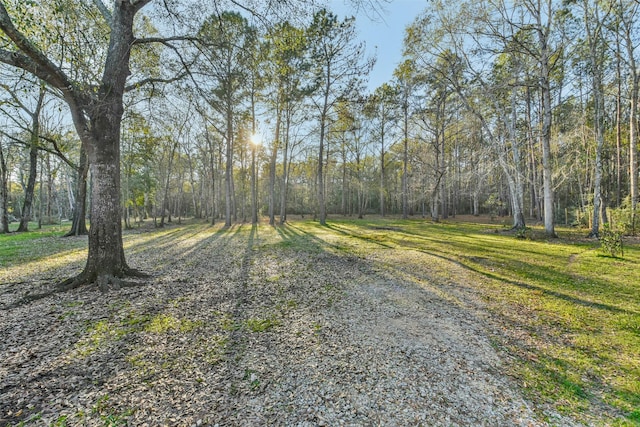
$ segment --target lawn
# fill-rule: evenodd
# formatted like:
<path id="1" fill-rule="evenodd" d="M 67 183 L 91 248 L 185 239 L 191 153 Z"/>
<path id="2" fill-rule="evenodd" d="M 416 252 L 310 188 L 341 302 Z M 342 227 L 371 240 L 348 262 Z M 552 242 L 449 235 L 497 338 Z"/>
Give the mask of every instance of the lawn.
<path id="1" fill-rule="evenodd" d="M 533 229 L 526 240 L 518 238 L 502 225 L 482 224 L 457 221 L 429 222 L 373 219 L 369 220 L 333 220 L 327 226 L 342 249 L 366 258 L 371 247 L 379 246 L 402 251 L 417 251 L 429 254 L 443 263 L 438 268 L 438 277 L 431 281 L 442 284 L 454 283 L 481 298 L 491 317 L 504 330 L 493 334 L 494 343 L 513 358 L 509 373 L 517 379 L 529 397 L 586 422 L 627 425 L 640 425 L 640 268 L 640 249 L 637 244 L 627 244 L 623 258 L 614 258 L 604 255 L 597 241 L 585 239 L 586 231 L 558 228 L 559 239 L 545 239 L 542 229 Z M 328 231 L 313 222 L 294 224 L 308 234 L 324 235 Z M 597 418 L 601 409 L 613 416 L 617 410 L 624 414 L 625 421 Z M 459 265 L 472 274 L 463 278 L 447 268 L 447 264 Z"/>
<path id="2" fill-rule="evenodd" d="M 551 410 L 586 424 L 632 426 L 640 425 L 640 250 L 638 243 L 626 242 L 624 257 L 616 258 L 603 255 L 597 241 L 584 238 L 586 231 L 558 228 L 559 239 L 546 239 L 541 229 L 533 228 L 523 240 L 501 225 L 456 220 L 433 223 L 429 221 L 370 218 L 363 220 L 332 218 L 324 228 L 316 222 L 300 220 L 275 228 L 262 225 L 257 229 L 253 251 L 268 251 L 276 247 L 292 253 L 313 253 L 326 252 L 362 260 L 375 269 L 410 281 L 431 291 L 483 321 L 492 344 L 505 361 L 506 374 L 515 380 L 543 420 Z M 65 230 L 58 228 L 46 228 L 38 231 L 0 236 L 0 276 L 0 281 L 15 282 L 22 272 L 55 270 L 73 264 L 76 270 L 81 265 L 86 252 L 86 238 L 59 239 Z M 144 257 L 147 250 L 177 250 L 182 240 L 207 228 L 204 223 L 190 222 L 158 230 L 125 232 L 124 242 L 127 253 L 133 257 Z M 267 324 L 255 320 L 250 329 L 260 330 L 280 325 L 277 320 Z M 227 238 L 235 239 L 247 237 L 243 228 Z M 218 227 L 209 230 L 207 237 L 218 236 Z M 265 280 L 277 282 L 277 276 Z"/>

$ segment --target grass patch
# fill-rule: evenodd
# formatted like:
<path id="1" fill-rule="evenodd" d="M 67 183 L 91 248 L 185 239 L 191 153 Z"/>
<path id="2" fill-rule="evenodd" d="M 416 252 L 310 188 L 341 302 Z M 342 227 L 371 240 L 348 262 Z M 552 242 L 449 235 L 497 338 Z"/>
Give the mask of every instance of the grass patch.
<path id="1" fill-rule="evenodd" d="M 150 319 L 150 321 L 145 325 L 144 330 L 147 332 L 162 334 L 173 332 L 177 332 L 186 333 L 191 331 L 198 327 L 202 326 L 202 321 L 193 321 L 186 319 L 179 319 L 170 315 L 163 314 L 159 314 Z"/>
<path id="2" fill-rule="evenodd" d="M 0 267 L 7 267 L 16 264 L 22 264 L 28 261 L 44 260 L 53 255 L 59 256 L 61 252 L 67 251 L 73 251 L 77 249 L 87 247 L 86 238 L 61 238 L 68 230 L 70 226 L 44 226 L 39 230 L 30 224 L 31 231 L 18 233 L 0 234 Z"/>
<path id="3" fill-rule="evenodd" d="M 383 249 L 386 261 L 379 261 L 375 267 L 422 286 L 429 286 L 444 298 L 450 292 L 442 283 L 478 294 L 492 318 L 504 327 L 504 334 L 490 338 L 498 347 L 513 356 L 509 373 L 517 379 L 529 397 L 588 424 L 630 426 L 640 426 L 640 281 L 638 270 L 640 263 L 640 246 L 624 242 L 624 257 L 601 256 L 600 242 L 583 238 L 587 231 L 556 227 L 560 239 L 547 239 L 541 227 L 531 227 L 521 236 L 499 224 L 367 218 L 363 220 L 331 220 L 326 227 L 312 221 L 295 221 L 286 226 L 258 228 L 238 227 L 227 238 L 248 240 L 252 250 L 278 258 L 296 252 L 365 258 Z M 20 277 L 44 264 L 47 269 L 82 260 L 86 238 L 60 239 L 67 227 L 48 227 L 27 233 L 0 235 L 0 282 Z M 136 313 L 126 306 L 114 306 L 115 315 L 89 324 L 76 346 L 76 353 L 87 356 L 129 333 L 144 332 L 157 334 L 184 333 L 200 327 L 201 323 L 165 314 L 151 315 Z M 182 238 L 198 235 L 198 241 L 183 249 L 192 251 L 196 244 L 222 232 L 199 224 L 187 224 L 143 233 L 124 233 L 124 243 L 128 254 L 164 250 L 180 244 Z M 260 334 L 281 324 L 278 319 L 258 317 L 240 321 L 228 313 L 216 313 L 216 327 L 225 333 L 242 329 Z M 214 364 L 220 361 L 228 344 L 224 337 L 209 342 L 208 362 Z M 278 309 L 282 312 L 297 308 L 297 302 L 283 292 Z M 317 290 L 323 296 L 336 294 L 339 290 L 329 284 Z M 63 318 L 71 316 L 79 307 L 72 302 L 64 308 Z M 283 282 L 282 272 L 266 277 L 267 284 Z M 178 298 L 170 302 L 177 309 L 185 300 Z M 142 361 L 132 358 L 133 365 Z"/>
<path id="4" fill-rule="evenodd" d="M 116 341 L 122 338 L 127 333 L 126 330 L 106 320 L 100 320 L 90 325 L 87 329 L 87 336 L 81 339 L 76 343 L 75 350 L 76 355 L 83 358 L 87 357 L 95 352 L 100 348 L 105 346 L 109 342 Z"/>
<path id="5" fill-rule="evenodd" d="M 394 249 L 397 253 L 385 268 L 392 273 L 414 278 L 417 283 L 422 282 L 415 265 L 403 260 L 407 251 L 423 255 L 429 266 L 429 282 L 433 287 L 440 283 L 454 283 L 469 287 L 485 301 L 488 308 L 510 333 L 498 339 L 500 347 L 512 354 L 516 361 L 509 372 L 516 377 L 529 397 L 554 407 L 560 412 L 584 421 L 637 427 L 640 404 L 640 280 L 637 267 L 640 263 L 640 247 L 626 244 L 624 258 L 602 257 L 598 241 L 585 239 L 586 231 L 558 227 L 559 239 L 547 239 L 539 226 L 528 229 L 525 238 L 510 232 L 504 226 L 444 221 L 437 223 L 413 220 L 341 220 L 332 220 L 326 228 L 312 221 L 294 223 L 299 232 L 323 240 L 317 244 L 336 253 L 347 252 L 361 257 L 380 249 Z"/>
<path id="6" fill-rule="evenodd" d="M 282 323 L 278 320 L 273 318 L 258 319 L 256 318 L 246 319 L 246 326 L 249 331 L 257 333 L 267 331 L 274 327 L 278 326 Z"/>

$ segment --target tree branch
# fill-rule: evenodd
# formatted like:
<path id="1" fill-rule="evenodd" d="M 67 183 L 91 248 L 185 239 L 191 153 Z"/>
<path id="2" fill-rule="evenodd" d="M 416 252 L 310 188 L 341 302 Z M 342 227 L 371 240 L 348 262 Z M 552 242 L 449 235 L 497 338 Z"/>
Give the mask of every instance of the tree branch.
<path id="1" fill-rule="evenodd" d="M 53 145 L 53 149 L 39 145 L 36 150 L 38 150 L 50 153 L 56 156 L 76 171 L 80 168 L 65 156 L 59 148 L 57 143 L 54 139 L 46 137 L 41 135 L 39 138 L 46 141 L 51 143 Z M 30 147 L 30 143 L 22 140 L 12 135 L 1 129 L 0 130 L 0 135 L 3 135 L 11 141 L 12 141 L 16 144 L 26 147 Z"/>
<path id="2" fill-rule="evenodd" d="M 203 42 L 200 38 L 192 36 L 174 36 L 170 37 L 154 37 L 138 38 L 134 39 L 133 43 L 134 45 L 155 43 L 166 44 L 175 41 L 184 41 L 199 42 Z"/>
<path id="3" fill-rule="evenodd" d="M 3 3 L 0 1 L 0 30 L 5 33 L 22 53 L 13 52 L 3 49 L 0 50 L 0 61 L 15 66 L 31 73 L 51 85 L 61 90 L 70 92 L 74 90 L 71 82 L 64 73 L 54 64 L 23 34 L 15 27 Z"/>
<path id="4" fill-rule="evenodd" d="M 112 26 L 112 15 L 105 5 L 102 0 L 93 0 L 93 2 L 99 10 L 110 27 Z"/>
<path id="5" fill-rule="evenodd" d="M 127 92 L 134 90 L 140 87 L 148 84 L 163 83 L 171 83 L 180 80 L 185 77 L 189 75 L 187 72 L 178 75 L 172 78 L 162 79 L 164 78 L 149 78 L 143 79 L 137 82 L 127 85 L 124 90 Z"/>
<path id="6" fill-rule="evenodd" d="M 23 110 L 28 114 L 33 117 L 34 112 L 31 112 L 17 96 L 13 90 L 6 84 L 2 83 L 0 83 L 0 88 L 4 89 L 11 97 L 15 103 L 16 106 Z"/>
<path id="7" fill-rule="evenodd" d="M 72 168 L 77 171 L 79 171 L 79 166 L 74 163 L 65 156 L 60 149 L 56 140 L 52 138 L 46 136 L 40 135 L 40 139 L 51 143 L 53 147 L 53 150 L 49 149 L 45 147 L 39 147 L 40 149 L 48 152 L 57 156 Z"/>
<path id="8" fill-rule="evenodd" d="M 132 5 L 134 6 L 136 13 L 153 0 L 130 0 Z"/>

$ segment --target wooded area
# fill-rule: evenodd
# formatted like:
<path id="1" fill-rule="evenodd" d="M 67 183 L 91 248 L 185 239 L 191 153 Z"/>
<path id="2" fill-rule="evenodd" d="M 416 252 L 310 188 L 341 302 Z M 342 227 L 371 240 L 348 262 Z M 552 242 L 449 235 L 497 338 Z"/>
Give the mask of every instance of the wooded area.
<path id="1" fill-rule="evenodd" d="M 135 273 L 125 263 L 120 230 L 152 217 L 157 226 L 186 217 L 207 218 L 212 222 L 256 221 L 257 214 L 268 215 L 271 224 L 286 221 L 287 213 L 317 217 L 324 224 L 327 214 L 423 216 L 437 220 L 461 214 L 511 215 L 515 229 L 541 221 L 550 237 L 559 223 L 588 227 L 592 236 L 599 236 L 602 223 L 624 234 L 636 233 L 638 190 L 637 105 L 640 79 L 636 65 L 639 3 L 626 0 L 594 1 L 432 2 L 405 32 L 404 60 L 396 69 L 394 79 L 371 91 L 364 85 L 375 58 L 366 58 L 351 17 L 343 20 L 324 8 L 309 16 L 298 12 L 308 3 L 292 1 L 279 9 L 269 2 L 249 3 L 224 12 L 225 4 L 155 4 L 148 0 L 112 3 L 55 1 L 46 2 L 3 1 L 0 5 L 2 96 L 1 204 L 2 230 L 7 232 L 9 219 L 21 222 L 18 230 L 26 230 L 29 218 L 44 224 L 75 218 L 70 234 L 84 233 L 86 211 L 94 224 L 90 247 L 107 246 L 109 251 L 91 250 L 85 275 L 75 283 Z M 360 7 L 380 7 L 380 3 L 356 2 Z"/>

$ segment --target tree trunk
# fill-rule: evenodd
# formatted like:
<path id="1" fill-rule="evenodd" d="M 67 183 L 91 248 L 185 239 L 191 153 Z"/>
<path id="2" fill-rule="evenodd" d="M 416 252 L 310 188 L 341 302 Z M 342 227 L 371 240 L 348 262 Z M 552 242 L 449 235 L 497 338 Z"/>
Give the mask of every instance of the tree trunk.
<path id="1" fill-rule="evenodd" d="M 89 168 L 87 160 L 87 155 L 85 146 L 81 143 L 77 187 L 77 192 L 72 221 L 72 225 L 70 231 L 65 234 L 64 237 L 83 235 L 89 234 L 86 225 L 86 212 L 87 190 L 87 176 Z"/>
<path id="2" fill-rule="evenodd" d="M 225 216 L 225 227 L 229 227 L 232 225 L 233 205 L 233 185 L 232 181 L 233 163 L 233 116 L 231 112 L 232 105 L 228 103 L 227 108 L 226 127 L 227 125 L 226 134 L 226 148 L 225 152 L 226 156 L 225 173 L 225 199 L 226 203 Z"/>
<path id="3" fill-rule="evenodd" d="M 257 201 L 257 190 L 256 167 L 256 163 L 255 159 L 256 155 L 256 146 L 252 144 L 252 148 L 251 153 L 252 153 L 251 172 L 251 194 L 252 204 L 251 202 L 252 210 L 252 224 L 258 224 L 258 217 L 257 210 L 258 212 Z"/>
<path id="4" fill-rule="evenodd" d="M 638 98 L 640 90 L 640 76 L 635 70 L 633 73 L 633 79 L 630 104 L 629 131 L 629 138 L 630 144 L 629 148 L 630 182 L 630 193 L 632 217 L 632 232 L 635 233 L 635 224 L 637 205 L 639 200 L 638 191 L 638 156 L 639 154 L 637 141 L 638 139 L 637 133 L 638 121 Z"/>
<path id="5" fill-rule="evenodd" d="M 285 132 L 284 136 L 285 142 L 283 148 L 283 177 L 281 193 L 280 214 L 280 218 L 279 222 L 281 226 L 286 222 L 286 201 L 287 197 L 288 177 L 288 159 L 289 143 L 290 121 L 290 114 L 288 111 L 285 121 Z"/>
<path id="6" fill-rule="evenodd" d="M 81 112 L 72 108 L 72 116 L 80 137 L 87 139 L 87 151 L 92 178 L 91 195 L 91 225 L 89 232 L 87 261 L 83 272 L 77 277 L 59 284 L 62 289 L 69 288 L 88 283 L 97 283 L 101 289 L 106 289 L 109 283 L 120 284 L 118 279 L 128 274 L 134 275 L 138 273 L 128 267 L 125 260 L 122 238 L 122 228 L 120 216 L 120 142 L 124 88 L 130 71 L 128 66 L 133 37 L 133 19 L 138 7 L 126 2 L 116 3 L 112 16 L 112 28 L 103 77 L 98 95 L 99 101 L 86 106 L 89 117 L 89 126 L 87 127 Z"/>
<path id="7" fill-rule="evenodd" d="M 37 173 L 38 150 L 40 133 L 40 113 L 43 104 L 45 92 L 44 87 L 41 87 L 35 111 L 31 114 L 32 124 L 30 139 L 29 156 L 29 173 L 20 222 L 17 231 L 22 232 L 28 231 L 28 222 L 30 221 Z"/>
<path id="8" fill-rule="evenodd" d="M 325 189 L 323 172 L 324 154 L 324 144 L 326 128 L 326 121 L 328 109 L 328 92 L 325 96 L 325 101 L 320 120 L 320 132 L 319 151 L 317 171 L 318 186 L 317 191 L 319 214 L 319 221 L 321 225 L 326 225 Z"/>
<path id="9" fill-rule="evenodd" d="M 384 129 L 384 122 L 382 125 L 381 141 L 380 160 L 380 213 L 381 217 L 385 217 L 385 155 L 384 138 L 385 134 Z"/>
<path id="10" fill-rule="evenodd" d="M 275 185 L 276 177 L 277 155 L 280 143 L 281 110 L 278 106 L 278 111 L 276 119 L 274 140 L 272 150 L 270 161 L 269 176 L 269 225 L 275 225 Z"/>
<path id="11" fill-rule="evenodd" d="M 404 119 L 403 128 L 403 155 L 402 190 L 402 218 L 407 220 L 408 216 L 408 102 L 405 100 L 403 104 L 403 115 Z"/>
<path id="12" fill-rule="evenodd" d="M 589 237 L 599 237 L 600 216 L 602 200 L 603 151 L 604 147 L 604 90 L 602 82 L 604 70 L 603 58 L 604 54 L 598 50 L 599 42 L 602 36 L 602 23 L 598 18 L 596 9 L 595 29 L 591 27 L 593 17 L 588 14 L 589 1 L 584 0 L 584 22 L 586 30 L 589 50 L 589 59 L 591 67 L 592 77 L 592 89 L 594 104 L 594 122 L 596 141 L 596 152 L 594 168 L 593 195 L 593 209 L 592 228 Z"/>
<path id="13" fill-rule="evenodd" d="M 0 144 L 0 233 L 9 233 L 8 208 L 8 172 L 3 150 Z"/>
<path id="14" fill-rule="evenodd" d="M 635 233 L 635 223 L 637 204 L 639 200 L 638 189 L 638 158 L 639 154 L 638 147 L 638 99 L 640 91 L 640 74 L 638 71 L 634 54 L 636 44 L 633 40 L 633 21 L 622 20 L 625 27 L 625 42 L 629 64 L 629 70 L 631 77 L 630 110 L 629 117 L 629 151 L 630 197 L 632 216 L 632 232 Z"/>
<path id="15" fill-rule="evenodd" d="M 554 201 L 552 177 L 551 151 L 550 146 L 552 118 L 551 102 L 550 67 L 550 54 L 548 44 L 548 38 L 551 24 L 550 20 L 543 25 L 541 16 L 542 11 L 538 10 L 537 16 L 538 24 L 538 39 L 540 50 L 540 72 L 539 76 L 542 99 L 542 126 L 543 178 L 544 218 L 545 234 L 549 237 L 557 237 L 555 232 L 554 221 Z M 549 13 L 551 13 L 551 7 L 549 3 Z"/>

